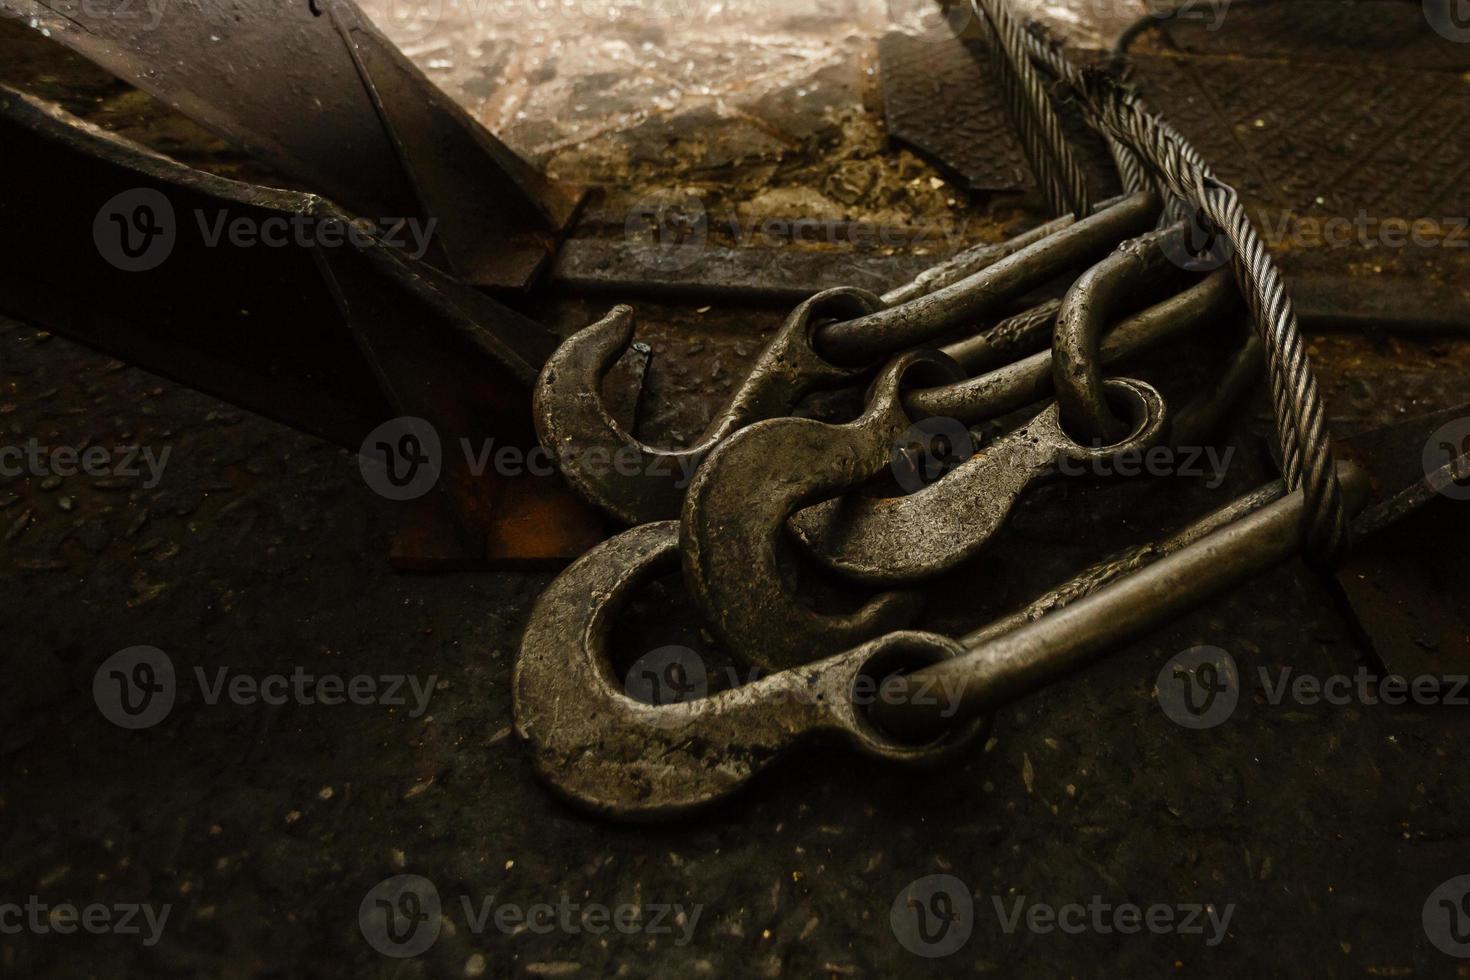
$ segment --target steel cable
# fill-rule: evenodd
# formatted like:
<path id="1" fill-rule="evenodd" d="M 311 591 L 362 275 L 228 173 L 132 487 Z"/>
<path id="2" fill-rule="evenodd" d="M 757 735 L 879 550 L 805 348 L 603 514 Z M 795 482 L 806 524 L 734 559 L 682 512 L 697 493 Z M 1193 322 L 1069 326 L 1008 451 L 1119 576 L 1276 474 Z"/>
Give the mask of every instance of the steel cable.
<path id="1" fill-rule="evenodd" d="M 1053 44 L 1017 28 L 1002 0 L 971 0 L 974 11 L 991 22 L 999 44 L 1007 42 L 1053 72 L 1077 97 L 1095 129 L 1130 152 L 1178 200 L 1197 212 L 1230 243 L 1232 265 L 1265 348 L 1283 473 L 1289 490 L 1304 490 L 1305 541 L 1310 555 L 1329 563 L 1345 549 L 1348 529 L 1323 403 L 1289 293 L 1267 247 L 1248 216 L 1235 190 L 1216 176 L 1196 149 L 1164 120 L 1147 109 L 1135 91 L 1103 71 L 1078 69 Z M 1026 98 L 1045 103 L 1047 98 L 1038 85 L 1025 87 Z M 1125 156 L 1114 153 L 1126 181 L 1132 171 Z"/>

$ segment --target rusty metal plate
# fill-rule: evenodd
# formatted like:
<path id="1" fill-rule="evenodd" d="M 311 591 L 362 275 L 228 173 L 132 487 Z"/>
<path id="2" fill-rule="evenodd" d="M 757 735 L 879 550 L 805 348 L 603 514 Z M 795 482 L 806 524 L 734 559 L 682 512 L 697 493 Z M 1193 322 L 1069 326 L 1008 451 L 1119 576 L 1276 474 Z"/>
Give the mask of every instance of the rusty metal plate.
<path id="1" fill-rule="evenodd" d="M 879 42 L 880 79 L 886 124 L 891 137 L 907 144 L 957 175 L 972 191 L 1027 191 L 1037 186 L 981 40 L 889 32 Z M 1091 186 L 1106 194 L 1116 193 L 1118 183 L 1105 147 L 1070 104 L 1061 102 L 1055 107 Z"/>
<path id="2" fill-rule="evenodd" d="M 1244 56 L 1255 58 L 1289 58 L 1295 62 L 1329 62 L 1357 68 L 1367 52 L 1374 61 L 1415 69 L 1427 68 L 1461 70 L 1470 68 L 1470 26 L 1454 19 L 1457 0 L 1427 0 L 1423 4 L 1384 0 L 1348 3 L 1317 0 L 1259 4 L 1213 1 L 1184 4 L 1182 15 L 1160 22 L 1159 29 L 1178 50 L 1193 54 Z M 1446 33 L 1431 29 L 1430 16 L 1440 17 Z"/>

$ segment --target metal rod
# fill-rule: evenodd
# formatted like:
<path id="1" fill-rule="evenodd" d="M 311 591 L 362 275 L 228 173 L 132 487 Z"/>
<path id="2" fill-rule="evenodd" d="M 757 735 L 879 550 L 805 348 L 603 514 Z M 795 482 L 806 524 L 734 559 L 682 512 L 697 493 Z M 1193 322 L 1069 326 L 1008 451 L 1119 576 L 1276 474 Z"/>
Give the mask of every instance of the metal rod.
<path id="1" fill-rule="evenodd" d="M 935 738 L 959 723 L 1043 686 L 1084 662 L 1132 640 L 1275 565 L 1301 553 L 1304 497 L 1299 491 L 1265 507 L 1055 613 L 970 650 L 967 654 L 911 674 L 888 677 L 871 710 L 875 723 L 897 737 L 919 741 Z M 1365 505 L 1369 490 L 1367 474 L 1350 464 L 1339 464 L 1338 474 L 1351 513 Z"/>
<path id="2" fill-rule="evenodd" d="M 975 648 L 1040 619 L 1098 591 L 1121 577 L 1162 558 L 1175 553 L 1213 533 L 1283 498 L 1286 494 L 1284 481 L 1279 480 L 1262 487 L 1197 520 L 1165 539 L 1132 548 L 1115 557 L 1091 566 L 1061 585 L 1039 597 L 1021 609 L 960 637 L 959 642 L 968 648 Z"/>
<path id="3" fill-rule="evenodd" d="M 891 306 L 901 304 L 962 280 L 992 265 L 996 262 L 1067 228 L 1075 223 L 1075 216 L 1069 213 L 999 243 L 990 243 L 973 246 L 926 270 L 911 281 L 882 294 L 882 299 Z M 1099 213 L 1125 200 L 1123 194 L 1098 203 L 1092 213 Z"/>
<path id="4" fill-rule="evenodd" d="M 1043 399 L 1053 392 L 1052 351 L 1045 350 L 980 376 L 949 385 L 911 390 L 903 395 L 905 408 L 915 418 L 946 417 L 970 424 L 995 417 Z M 1239 304 L 1239 293 L 1229 272 L 1221 269 L 1188 289 L 1122 321 L 1103 341 L 1100 353 L 1101 364 L 1108 365 L 1186 333 L 1233 310 Z"/>
<path id="5" fill-rule="evenodd" d="M 968 325 L 1054 277 L 1059 268 L 1086 262 L 1110 250 L 1120 241 L 1148 230 L 1155 222 L 1161 204 L 1154 193 L 1141 193 L 1129 196 L 1113 207 L 1078 221 L 1058 233 L 1038 241 L 973 274 L 910 301 L 850 320 L 830 324 L 817 331 L 817 347 L 824 356 L 836 362 L 866 363 Z"/>

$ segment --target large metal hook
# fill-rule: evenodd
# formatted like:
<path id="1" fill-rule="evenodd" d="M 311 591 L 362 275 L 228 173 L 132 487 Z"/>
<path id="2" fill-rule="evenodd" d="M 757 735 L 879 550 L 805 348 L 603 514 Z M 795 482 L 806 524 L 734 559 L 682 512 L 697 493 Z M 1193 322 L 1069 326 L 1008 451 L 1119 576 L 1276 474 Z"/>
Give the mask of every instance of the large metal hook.
<path id="1" fill-rule="evenodd" d="M 685 501 L 681 529 L 686 584 L 711 629 L 735 655 L 760 668 L 783 669 L 832 653 L 908 622 L 918 612 L 920 597 L 910 592 L 883 592 L 855 614 L 833 615 L 803 606 L 781 572 L 781 553 L 788 519 L 804 506 L 835 497 L 880 475 L 891 465 L 893 448 L 915 424 L 903 407 L 902 390 L 924 372 L 958 374 L 958 366 L 938 352 L 914 352 L 895 359 L 871 387 L 867 411 L 853 423 L 834 425 L 806 419 L 773 419 L 746 428 L 716 448 L 696 474 Z M 838 550 L 843 571 L 865 572 L 870 580 L 912 580 L 933 570 L 910 568 L 909 551 L 931 548 L 952 568 L 968 549 L 983 543 L 1008 513 L 1016 496 L 1065 457 L 1082 462 L 1149 448 L 1163 433 L 1164 401 L 1152 387 L 1140 381 L 1120 379 L 1114 383 L 1117 394 L 1137 407 L 1135 433 L 1111 447 L 1095 448 L 1077 445 L 1059 425 L 1055 405 L 981 456 L 968 461 L 977 490 L 962 501 L 936 495 L 924 498 L 964 512 L 936 515 L 936 521 L 960 542 L 936 540 L 919 521 L 903 521 L 903 526 L 921 536 L 918 542 L 849 540 L 839 532 L 817 544 Z M 875 504 L 875 517 L 864 530 L 886 536 L 891 526 L 879 508 L 913 498 Z M 902 573 L 891 577 L 883 563 L 868 560 L 870 551 L 902 558 Z"/>
<path id="2" fill-rule="evenodd" d="M 835 296 L 873 296 L 860 290 L 830 290 L 803 304 L 770 341 L 740 388 L 692 448 L 676 450 L 647 446 L 621 427 L 602 399 L 601 380 L 630 344 L 634 327 L 632 307 L 617 306 L 603 319 L 568 338 L 546 363 L 535 390 L 535 419 L 539 437 L 573 488 L 595 505 L 631 524 L 676 517 L 691 474 L 709 450 L 734 431 L 759 419 L 781 416 L 810 391 L 841 384 L 867 374 L 892 353 L 966 327 L 1003 310 L 1007 304 L 1063 272 L 1098 258 L 1118 241 L 1152 226 L 1160 205 L 1153 194 L 1135 194 L 1079 221 L 1063 219 L 1001 245 L 971 250 L 882 297 L 876 305 L 845 307 Z M 813 302 L 834 322 L 814 323 Z"/>
<path id="3" fill-rule="evenodd" d="M 913 423 L 903 409 L 900 392 L 906 383 L 953 381 L 963 374 L 957 364 L 940 353 L 919 351 L 896 357 L 873 383 L 866 410 L 856 421 L 839 425 L 798 418 L 770 419 L 746 428 L 717 446 L 696 473 L 685 500 L 681 524 L 682 550 L 686 583 L 711 630 L 744 662 L 767 669 L 784 669 L 851 646 L 910 621 L 923 605 L 920 595 L 907 592 L 882 592 L 853 614 L 822 613 L 801 604 L 784 577 L 781 560 L 787 519 L 802 507 L 833 496 L 879 475 L 890 464 L 890 448 Z"/>
<path id="4" fill-rule="evenodd" d="M 1141 452 L 1164 440 L 1163 405 L 1151 388 L 1144 391 L 1131 382 L 1102 382 L 1099 364 L 1110 364 L 1227 314 L 1238 306 L 1238 293 L 1228 272 L 1218 272 L 1182 293 L 1120 323 L 1084 371 L 1129 408 L 1129 423 L 1120 425 L 1108 447 L 1087 449 L 1074 442 L 1063 422 L 1065 407 L 1059 401 L 1029 424 L 980 449 L 939 480 L 904 496 L 886 497 L 850 494 L 809 507 L 792 517 L 790 528 L 809 554 L 822 565 L 855 581 L 884 586 L 907 584 L 943 573 L 974 557 L 1008 515 L 1022 490 L 1052 473 L 1061 452 L 1075 461 L 1110 459 L 1124 452 Z M 976 379 L 906 395 L 904 403 L 916 419 L 937 403 L 955 407 L 957 416 L 948 416 L 963 437 L 963 427 L 1033 403 L 1047 396 L 1061 371 L 1052 352 L 1047 350 Z M 1061 304 L 1058 322 L 1072 329 L 1085 318 L 1095 334 L 1119 295 L 1113 284 L 1123 280 L 1136 287 L 1142 279 L 1134 262 L 1110 262 L 1106 275 L 1087 274 L 1085 290 L 1074 287 Z M 1260 348 L 1247 344 L 1219 391 L 1208 394 L 1210 400 L 1234 401 L 1251 378 Z M 1217 412 L 1201 407 L 1197 398 L 1186 410 L 1192 431 Z M 1156 249 L 1157 236 L 1146 236 L 1140 248 Z M 1156 275 L 1162 266 L 1148 267 Z"/>
<path id="5" fill-rule="evenodd" d="M 903 762 L 932 762 L 946 758 L 985 731 L 984 713 L 1056 679 L 1078 665 L 1124 644 L 1300 551 L 1301 493 L 1284 496 L 1280 483 L 1254 492 L 1163 541 L 1091 569 L 1021 611 L 956 641 L 932 633 L 893 633 L 840 654 L 695 700 L 659 705 L 643 703 L 622 692 L 606 655 L 612 623 L 641 584 L 675 563 L 679 532 L 673 522 L 645 525 L 603 543 L 568 568 L 538 599 L 525 632 L 514 678 L 516 732 L 530 746 L 537 774 L 570 802 L 622 820 L 649 820 L 675 816 L 726 798 L 785 753 L 816 737 L 844 738 L 872 756 Z M 1362 470 L 1343 463 L 1338 469 L 1351 509 L 1359 509 L 1367 496 L 1367 479 Z"/>
<path id="6" fill-rule="evenodd" d="M 852 694 L 866 675 L 869 689 L 898 668 L 933 664 L 936 658 L 961 651 L 955 644 L 933 648 L 927 637 L 913 645 L 906 633 L 893 634 L 821 663 L 767 676 L 746 685 L 687 702 L 652 706 L 628 696 L 614 675 L 608 654 L 608 637 L 616 617 L 646 581 L 677 566 L 678 523 L 662 522 L 636 527 L 599 545 L 568 568 L 537 600 L 524 635 L 513 681 L 516 731 L 531 746 L 537 774 L 572 802 L 607 815 L 628 819 L 652 819 L 673 816 L 729 795 L 788 750 L 817 735 L 844 738 L 874 757 L 913 763 L 941 758 L 983 731 L 984 722 L 973 721 L 937 740 L 917 745 L 890 738 L 866 720 Z"/>

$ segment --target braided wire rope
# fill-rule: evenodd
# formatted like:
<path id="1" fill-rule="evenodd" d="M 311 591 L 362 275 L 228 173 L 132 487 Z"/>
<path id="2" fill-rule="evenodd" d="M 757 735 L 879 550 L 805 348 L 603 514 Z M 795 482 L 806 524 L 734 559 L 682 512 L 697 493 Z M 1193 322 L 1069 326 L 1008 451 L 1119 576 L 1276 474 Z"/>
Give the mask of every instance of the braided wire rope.
<path id="1" fill-rule="evenodd" d="M 1053 215 L 1071 213 L 1080 217 L 1089 214 L 1091 209 L 1085 175 L 1064 135 L 1060 120 L 1046 93 L 1043 81 L 1026 53 L 1023 30 L 1006 8 L 995 0 L 978 0 L 986 6 L 984 18 L 990 29 L 986 34 L 987 46 L 1027 157 Z"/>
<path id="2" fill-rule="evenodd" d="M 1293 304 L 1281 274 L 1233 187 L 1220 180 L 1195 148 L 1177 130 L 1147 108 L 1135 90 L 1104 71 L 1074 67 L 1056 45 L 1018 27 L 1002 0 L 970 0 L 974 12 L 990 22 L 998 45 L 1010 51 L 1003 64 L 1036 61 L 1052 72 L 1079 101 L 1091 125 L 1113 143 L 1119 144 L 1171 194 L 1170 210 L 1181 214 L 1180 202 L 1192 209 L 1231 246 L 1231 263 L 1265 349 L 1283 475 L 1289 490 L 1305 493 L 1304 534 L 1308 554 L 1328 564 L 1346 549 L 1348 529 L 1324 407 Z M 1025 87 L 1025 98 L 1045 104 L 1046 97 L 1039 84 Z M 1125 182 L 1137 176 L 1115 150 L 1114 156 Z"/>

